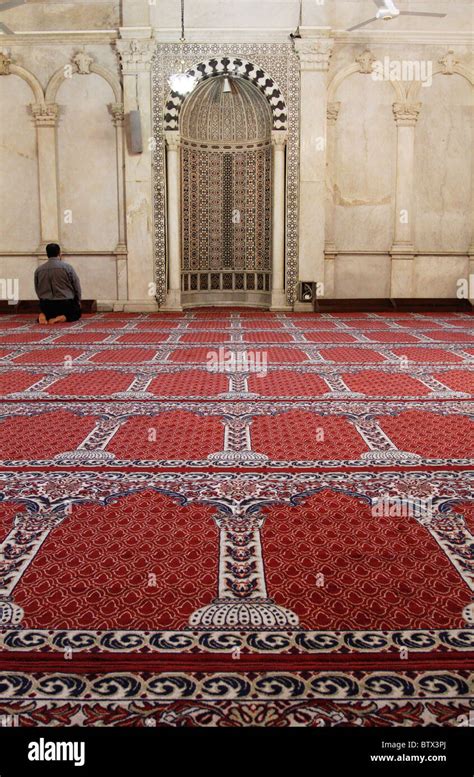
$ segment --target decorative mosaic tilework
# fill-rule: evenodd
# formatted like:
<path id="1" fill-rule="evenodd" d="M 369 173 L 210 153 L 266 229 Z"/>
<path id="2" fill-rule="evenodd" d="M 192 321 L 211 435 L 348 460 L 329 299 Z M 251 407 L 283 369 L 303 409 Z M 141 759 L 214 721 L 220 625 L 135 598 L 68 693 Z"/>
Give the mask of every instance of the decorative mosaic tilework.
<path id="1" fill-rule="evenodd" d="M 283 130 L 288 128 L 287 161 L 286 262 L 286 283 L 288 304 L 293 304 L 298 274 L 299 136 L 299 61 L 292 44 L 203 44 L 193 43 L 181 44 L 158 44 L 152 67 L 153 128 L 154 138 L 153 166 L 155 271 L 158 301 L 161 305 L 165 301 L 167 288 L 165 162 L 164 130 L 178 127 L 179 109 L 183 101 L 181 97 L 169 93 L 168 78 L 177 69 L 180 59 L 184 59 L 185 67 L 194 72 L 200 79 L 222 74 L 237 65 L 237 74 L 254 82 L 269 100 L 272 110 L 273 128 Z M 220 236 L 209 234 L 210 254 L 214 240 L 220 240 Z"/>

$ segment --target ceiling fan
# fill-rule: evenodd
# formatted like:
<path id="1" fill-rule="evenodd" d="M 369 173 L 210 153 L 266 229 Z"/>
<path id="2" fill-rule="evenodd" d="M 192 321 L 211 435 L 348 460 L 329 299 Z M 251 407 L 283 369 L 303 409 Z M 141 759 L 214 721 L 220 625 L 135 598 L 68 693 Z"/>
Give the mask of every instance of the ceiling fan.
<path id="1" fill-rule="evenodd" d="M 363 27 L 375 21 L 382 20 L 388 21 L 401 15 L 408 16 L 431 17 L 443 18 L 447 15 L 443 13 L 400 11 L 396 6 L 393 0 L 374 0 L 374 2 L 378 8 L 378 10 L 375 16 L 348 29 L 349 32 Z"/>

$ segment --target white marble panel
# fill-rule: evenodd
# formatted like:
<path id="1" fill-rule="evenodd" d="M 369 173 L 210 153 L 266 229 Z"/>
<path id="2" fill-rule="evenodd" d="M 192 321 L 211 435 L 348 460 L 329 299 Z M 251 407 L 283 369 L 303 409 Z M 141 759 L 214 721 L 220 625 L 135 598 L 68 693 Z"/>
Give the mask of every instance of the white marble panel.
<path id="1" fill-rule="evenodd" d="M 36 299 L 36 295 L 34 289 L 34 273 L 38 263 L 36 257 L 28 257 L 22 256 L 18 257 L 10 256 L 4 256 L 0 254 L 0 277 L 7 279 L 18 280 L 19 286 L 19 299 Z"/>
<path id="2" fill-rule="evenodd" d="M 76 255 L 78 256 L 68 256 L 64 259 L 75 268 L 80 278 L 83 298 L 88 299 L 117 299 L 117 282 L 116 261 L 115 256 L 106 256 L 102 255 L 94 256 L 89 255 L 85 256 Z"/>
<path id="3" fill-rule="evenodd" d="M 468 278 L 469 272 L 468 268 L 469 264 L 467 256 L 419 256 L 414 259 L 413 278 L 414 297 L 447 298 L 455 298 L 457 294 L 457 281 L 462 278 Z"/>
<path id="4" fill-rule="evenodd" d="M 418 250 L 429 252 L 467 250 L 471 240 L 472 207 L 472 152 L 474 138 L 472 123 L 472 88 L 464 78 L 456 74 L 449 76 L 440 74 L 434 76 L 432 87 L 420 89 L 422 106 L 415 133 L 415 244 Z"/>
<path id="5" fill-rule="evenodd" d="M 58 158 L 61 241 L 68 250 L 114 250 L 118 240 L 118 218 L 115 139 L 115 131 L 107 106 L 115 100 L 110 86 L 97 74 L 75 76 L 64 80 L 58 92 L 57 101 L 61 108 L 58 130 Z M 72 211 L 72 222 L 67 222 L 71 217 L 68 211 Z"/>
<path id="6" fill-rule="evenodd" d="M 15 74 L 0 78 L 0 193 L 1 211 L 0 250 L 9 251 L 36 251 L 40 241 L 40 221 L 36 130 L 28 107 L 34 100 L 33 94 L 27 83 Z"/>
<path id="7" fill-rule="evenodd" d="M 336 97 L 341 106 L 336 124 L 335 168 L 335 239 L 337 248 L 341 250 L 388 250 L 392 242 L 393 224 L 393 202 L 395 182 L 396 148 L 396 128 L 392 111 L 395 93 L 390 83 L 373 81 L 371 76 L 357 73 L 346 79 L 339 88 Z"/>
<path id="8" fill-rule="evenodd" d="M 390 298 L 390 281 L 391 261 L 389 256 L 379 255 L 345 255 L 336 257 L 335 264 L 335 298 L 360 298 L 364 299 L 377 298 Z"/>

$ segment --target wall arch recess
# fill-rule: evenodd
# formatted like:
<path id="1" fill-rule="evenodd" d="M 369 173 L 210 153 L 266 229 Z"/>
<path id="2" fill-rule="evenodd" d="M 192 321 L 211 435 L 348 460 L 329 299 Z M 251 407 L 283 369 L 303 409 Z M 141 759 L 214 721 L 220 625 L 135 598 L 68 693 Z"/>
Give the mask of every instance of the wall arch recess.
<path id="1" fill-rule="evenodd" d="M 166 308 L 170 290 L 170 253 L 173 249 L 169 242 L 167 231 L 169 216 L 167 212 L 166 155 L 171 150 L 172 136 L 179 138 L 179 117 L 185 97 L 169 91 L 168 79 L 176 70 L 178 61 L 183 59 L 185 71 L 196 74 L 198 82 L 229 72 L 232 67 L 236 76 L 252 81 L 269 103 L 272 117 L 272 140 L 276 145 L 278 135 L 286 144 L 286 208 L 284 246 L 284 272 L 285 304 L 291 305 L 294 300 L 298 274 L 299 151 L 299 97 L 300 93 L 299 60 L 292 43 L 266 44 L 235 43 L 230 53 L 228 44 L 208 44 L 188 43 L 184 44 L 158 43 L 152 62 L 153 134 L 154 238 L 156 297 L 160 307 Z"/>

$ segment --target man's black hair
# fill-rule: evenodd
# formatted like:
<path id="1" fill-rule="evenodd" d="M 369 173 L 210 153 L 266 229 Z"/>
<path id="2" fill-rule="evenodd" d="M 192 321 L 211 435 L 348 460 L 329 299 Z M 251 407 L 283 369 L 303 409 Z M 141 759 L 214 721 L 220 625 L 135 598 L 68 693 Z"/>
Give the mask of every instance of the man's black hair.
<path id="1" fill-rule="evenodd" d="M 46 245 L 46 251 L 48 258 L 54 258 L 59 256 L 61 250 L 59 245 L 55 243 L 51 243 Z"/>

